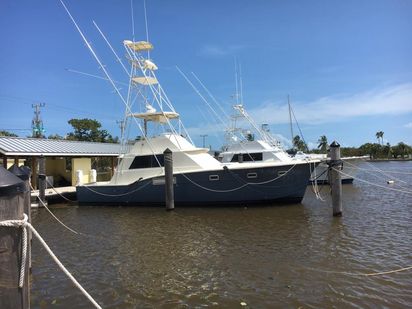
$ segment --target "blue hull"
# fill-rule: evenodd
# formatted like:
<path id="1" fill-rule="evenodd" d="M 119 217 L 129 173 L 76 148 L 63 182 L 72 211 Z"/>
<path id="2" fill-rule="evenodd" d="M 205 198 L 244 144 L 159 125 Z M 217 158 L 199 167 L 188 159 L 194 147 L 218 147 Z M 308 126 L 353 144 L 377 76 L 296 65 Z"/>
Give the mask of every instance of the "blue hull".
<path id="1" fill-rule="evenodd" d="M 175 205 L 228 205 L 232 204 L 243 205 L 280 202 L 285 203 L 299 203 L 303 198 L 310 175 L 309 164 L 300 164 L 293 167 L 293 165 L 277 167 L 261 167 L 238 170 L 225 169 L 216 171 L 205 171 L 174 175 L 175 179 L 174 192 Z M 165 188 L 161 178 L 141 180 L 129 185 L 77 186 L 77 198 L 80 205 L 142 205 L 146 206 L 153 205 L 165 205 Z M 290 170 L 281 177 L 281 173 Z"/>

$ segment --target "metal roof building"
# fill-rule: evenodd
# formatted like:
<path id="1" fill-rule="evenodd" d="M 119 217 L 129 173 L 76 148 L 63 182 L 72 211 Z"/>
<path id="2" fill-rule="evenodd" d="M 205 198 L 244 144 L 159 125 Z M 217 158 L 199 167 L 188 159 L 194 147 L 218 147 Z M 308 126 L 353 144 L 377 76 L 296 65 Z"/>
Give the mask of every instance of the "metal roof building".
<path id="1" fill-rule="evenodd" d="M 110 158 L 107 168 L 112 175 L 115 168 L 115 160 L 119 155 L 121 148 L 121 144 L 72 141 L 62 140 L 32 138 L 10 137 L 6 137 L 0 136 L 0 157 L 4 158 L 0 162 L 5 168 L 14 164 L 18 165 L 23 164 L 29 164 L 32 171 L 32 183 L 36 188 L 38 173 L 40 173 L 39 161 L 44 162 L 46 169 L 47 176 L 51 176 L 55 179 L 64 179 L 73 185 L 75 182 L 75 174 L 76 170 L 82 170 L 84 173 L 83 182 L 89 181 L 89 173 L 91 169 L 92 159 L 97 157 L 104 158 Z"/>
<path id="2" fill-rule="evenodd" d="M 44 139 L 32 138 L 10 137 L 0 137 L 0 152 L 3 156 L 22 157 L 53 156 L 87 157 L 118 157 L 120 150 L 120 144 L 72 141 L 62 140 Z"/>

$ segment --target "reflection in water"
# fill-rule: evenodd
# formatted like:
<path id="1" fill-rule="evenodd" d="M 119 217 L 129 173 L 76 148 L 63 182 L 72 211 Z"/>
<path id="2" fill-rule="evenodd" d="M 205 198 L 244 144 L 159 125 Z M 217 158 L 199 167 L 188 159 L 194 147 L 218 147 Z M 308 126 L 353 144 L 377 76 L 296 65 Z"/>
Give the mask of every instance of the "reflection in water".
<path id="1" fill-rule="evenodd" d="M 88 235 L 77 236 L 63 229 L 42 209 L 33 212 L 33 223 L 62 261 L 98 302 L 107 308 L 167 308 L 204 306 L 239 307 L 242 300 L 252 307 L 360 307 L 410 307 L 412 303 L 412 277 L 410 272 L 372 277 L 359 276 L 355 274 L 389 270 L 412 265 L 411 195 L 393 191 L 388 191 L 355 180 L 354 185 L 344 185 L 344 213 L 342 218 L 333 218 L 328 196 L 329 188 L 324 186 L 321 193 L 326 199 L 325 203 L 315 199 L 309 186 L 303 204 L 271 207 L 178 208 L 173 212 L 166 212 L 162 208 L 72 207 L 54 209 L 55 214 L 72 227 Z M 90 308 L 88 301 L 69 282 L 35 241 L 33 251 L 33 271 L 32 308 L 38 308 Z M 402 177 L 412 191 L 412 162 L 375 163 L 380 169 L 410 171 Z M 386 181 L 360 170 L 358 177 L 384 186 Z"/>

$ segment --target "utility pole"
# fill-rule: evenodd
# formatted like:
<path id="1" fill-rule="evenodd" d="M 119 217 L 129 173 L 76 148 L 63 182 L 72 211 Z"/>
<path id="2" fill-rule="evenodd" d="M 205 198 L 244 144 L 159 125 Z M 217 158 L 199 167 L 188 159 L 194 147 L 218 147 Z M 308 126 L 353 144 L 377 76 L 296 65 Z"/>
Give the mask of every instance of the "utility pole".
<path id="1" fill-rule="evenodd" d="M 121 134 L 121 140 L 123 140 L 124 136 L 125 124 L 125 120 L 119 120 L 121 121 L 117 121 L 115 122 L 119 125 Z"/>
<path id="2" fill-rule="evenodd" d="M 38 138 L 42 138 L 44 137 L 43 134 L 45 131 L 43 125 L 43 121 L 41 120 L 40 113 L 40 109 L 41 107 L 45 107 L 45 103 L 39 103 L 35 104 L 32 104 L 32 108 L 36 109 L 35 110 L 34 113 L 35 115 L 32 121 L 32 137 Z"/>
<path id="3" fill-rule="evenodd" d="M 203 148 L 205 148 L 205 138 L 209 135 L 203 134 L 205 135 L 199 135 L 202 137 L 203 141 Z"/>

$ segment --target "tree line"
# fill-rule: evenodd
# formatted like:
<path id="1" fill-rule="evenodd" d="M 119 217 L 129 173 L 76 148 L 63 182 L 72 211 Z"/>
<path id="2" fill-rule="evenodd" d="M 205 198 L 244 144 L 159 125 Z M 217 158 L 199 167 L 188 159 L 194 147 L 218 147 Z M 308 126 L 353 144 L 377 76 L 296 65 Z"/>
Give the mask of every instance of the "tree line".
<path id="1" fill-rule="evenodd" d="M 412 147 L 402 142 L 395 145 L 390 145 L 390 143 L 384 144 L 383 138 L 384 132 L 379 130 L 375 135 L 378 142 L 376 143 L 366 143 L 358 147 L 341 147 L 341 156 L 362 156 L 369 155 L 371 159 L 395 159 L 408 157 L 412 152 Z M 317 148 L 309 150 L 308 146 L 303 139 L 302 140 L 298 134 L 292 139 L 293 147 L 287 152 L 294 153 L 300 151 L 312 153 L 327 153 L 327 151 L 329 146 L 327 137 L 323 135 L 317 140 L 318 144 Z"/>
<path id="2" fill-rule="evenodd" d="M 373 159 L 381 159 L 404 158 L 412 154 L 412 147 L 402 142 L 395 145 L 385 144 L 383 140 L 384 132 L 379 130 L 375 135 L 378 142 L 376 143 L 366 143 L 358 147 L 341 147 L 341 156 L 362 156 L 369 155 Z M 107 130 L 100 128 L 102 127 L 100 122 L 94 119 L 83 118 L 85 119 L 71 119 L 67 122 L 72 126 L 73 130 L 64 137 L 57 134 L 47 136 L 50 139 L 57 139 L 77 141 L 83 141 L 109 143 L 119 143 L 119 137 L 113 137 Z M 326 135 L 321 135 L 317 142 L 318 146 L 314 149 L 309 149 L 305 141 L 297 134 L 292 141 L 293 147 L 287 151 L 290 153 L 296 153 L 297 151 L 301 151 L 309 153 L 327 153 L 329 145 Z M 18 136 L 15 134 L 4 130 L 0 132 L 0 136 Z M 41 138 L 45 138 L 43 135 Z"/>
<path id="3" fill-rule="evenodd" d="M 71 119 L 67 122 L 73 127 L 73 131 L 68 133 L 65 137 L 58 134 L 53 134 L 48 136 L 47 139 L 52 139 L 78 141 L 98 142 L 105 143 L 119 143 L 119 137 L 114 137 L 106 130 L 101 128 L 102 126 L 100 122 L 94 119 L 82 118 L 84 119 Z M 0 136 L 7 136 L 16 137 L 19 135 L 6 131 L 0 131 Z M 47 137 L 41 134 L 37 138 L 45 138 Z"/>

